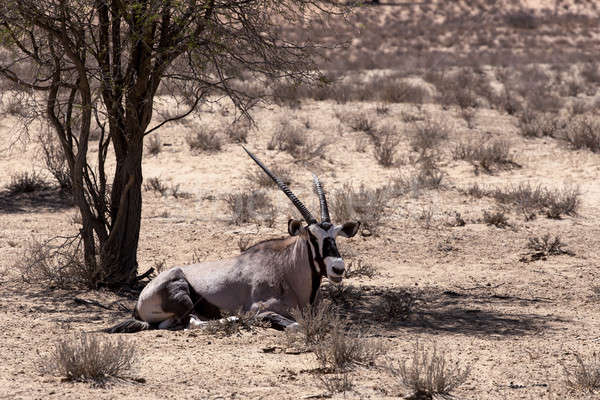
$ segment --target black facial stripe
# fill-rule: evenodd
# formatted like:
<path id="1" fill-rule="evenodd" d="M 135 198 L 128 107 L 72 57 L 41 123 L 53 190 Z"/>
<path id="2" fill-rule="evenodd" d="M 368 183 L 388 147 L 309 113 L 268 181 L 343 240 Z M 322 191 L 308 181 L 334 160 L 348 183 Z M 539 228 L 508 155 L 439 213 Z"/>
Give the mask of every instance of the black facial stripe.
<path id="1" fill-rule="evenodd" d="M 320 286 L 321 282 L 322 273 L 319 273 L 314 263 L 314 260 L 310 244 L 307 246 L 308 250 L 309 262 L 311 270 L 311 280 L 312 284 L 311 288 L 310 301 L 311 306 L 313 304 L 316 298 L 317 293 Z"/>
<path id="2" fill-rule="evenodd" d="M 329 237 L 328 237 L 324 239 L 323 244 L 323 255 L 322 253 L 323 258 L 327 257 L 331 257 L 340 258 L 340 254 L 338 250 L 334 239 Z"/>
<path id="3" fill-rule="evenodd" d="M 316 237 L 309 232 L 308 233 L 310 242 L 312 243 L 313 247 L 315 250 L 315 256 L 314 258 L 317 262 L 321 271 L 321 276 L 325 276 L 327 272 L 323 257 L 318 253 L 319 251 L 318 241 Z"/>

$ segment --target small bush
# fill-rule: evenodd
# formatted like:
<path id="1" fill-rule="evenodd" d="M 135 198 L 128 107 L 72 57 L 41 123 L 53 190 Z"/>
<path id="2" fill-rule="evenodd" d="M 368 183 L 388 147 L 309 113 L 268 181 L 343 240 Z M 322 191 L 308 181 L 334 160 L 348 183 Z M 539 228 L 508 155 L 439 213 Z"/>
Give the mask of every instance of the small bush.
<path id="1" fill-rule="evenodd" d="M 270 151 L 275 149 L 288 152 L 297 161 L 309 161 L 315 158 L 322 158 L 326 148 L 330 142 L 326 140 L 317 141 L 309 138 L 300 126 L 297 126 L 286 121 L 282 121 L 268 143 L 267 147 Z"/>
<path id="2" fill-rule="evenodd" d="M 286 331 L 286 335 L 289 343 L 297 343 L 309 347 L 324 341 L 339 317 L 331 306 L 322 301 L 319 301 L 303 309 L 296 308 L 291 311 L 293 317 L 299 325 L 298 331 Z"/>
<path id="3" fill-rule="evenodd" d="M 364 114 L 361 113 L 351 116 L 349 122 L 349 126 L 353 129 L 357 131 L 361 131 L 366 133 L 370 133 L 374 130 L 375 126 L 374 121 Z"/>
<path id="4" fill-rule="evenodd" d="M 546 136 L 554 138 L 560 138 L 567 125 L 566 121 L 552 113 L 541 113 L 527 109 L 519 116 L 519 131 L 522 136 L 531 138 L 536 136 L 537 138 Z"/>
<path id="5" fill-rule="evenodd" d="M 217 134 L 216 130 L 204 128 L 199 130 L 195 134 L 186 136 L 186 140 L 189 146 L 192 151 L 219 152 L 222 148 L 222 140 Z"/>
<path id="6" fill-rule="evenodd" d="M 40 135 L 40 142 L 46 168 L 50 172 L 57 182 L 61 190 L 67 192 L 71 192 L 72 188 L 72 183 L 66 158 L 61 146 L 57 141 L 53 134 L 49 133 Z"/>
<path id="7" fill-rule="evenodd" d="M 435 149 L 444 140 L 448 138 L 449 130 L 447 126 L 430 118 L 426 118 L 425 120 L 415 125 L 415 130 L 410 143 L 413 150 L 423 153 L 429 150 Z"/>
<path id="8" fill-rule="evenodd" d="M 21 274 L 21 278 L 28 283 L 43 283 L 61 288 L 84 287 L 93 287 L 96 280 L 97 271 L 91 270 L 85 263 L 78 238 L 70 238 L 66 240 L 55 239 L 42 242 L 32 239 L 15 265 L 15 267 Z"/>
<path id="9" fill-rule="evenodd" d="M 41 175 L 34 171 L 32 172 L 22 171 L 24 172 L 17 173 L 11 176 L 11 182 L 5 187 L 9 195 L 16 195 L 24 193 L 30 193 L 37 192 L 48 189 L 49 185 L 44 179 Z"/>
<path id="10" fill-rule="evenodd" d="M 344 371 L 330 374 L 315 374 L 316 380 L 318 385 L 325 389 L 328 393 L 332 394 L 337 393 L 344 393 L 352 389 L 353 383 L 348 372 Z"/>
<path id="11" fill-rule="evenodd" d="M 230 141 L 234 143 L 247 143 L 247 137 L 249 133 L 251 126 L 249 121 L 244 119 L 242 120 L 238 120 L 231 124 L 226 127 L 225 132 Z"/>
<path id="12" fill-rule="evenodd" d="M 574 253 L 569 250 L 563 247 L 567 245 L 562 242 L 559 236 L 557 235 L 553 237 L 548 233 L 544 235 L 539 237 L 532 237 L 528 238 L 527 248 L 537 253 L 541 256 L 556 255 L 561 255 L 565 254 L 570 255 L 574 255 Z"/>
<path id="13" fill-rule="evenodd" d="M 595 153 L 600 153 L 600 119 L 587 115 L 578 115 L 573 118 L 567 126 L 565 130 L 565 139 L 574 149 L 587 149 Z"/>
<path id="14" fill-rule="evenodd" d="M 491 225 L 495 226 L 499 228 L 504 228 L 510 226 L 507 218 L 503 211 L 497 211 L 492 212 L 483 211 L 483 222 L 487 224 L 487 225 Z"/>
<path id="15" fill-rule="evenodd" d="M 349 261 L 346 266 L 344 274 L 344 278 L 363 277 L 372 278 L 376 275 L 377 271 L 375 267 L 371 264 L 365 262 L 361 259 Z"/>
<path id="16" fill-rule="evenodd" d="M 157 135 L 152 135 L 148 140 L 147 147 L 146 145 L 149 154 L 155 156 L 159 154 L 162 150 L 162 143 L 160 139 L 160 136 L 156 134 Z"/>
<path id="17" fill-rule="evenodd" d="M 394 159 L 396 151 L 400 141 L 397 135 L 392 130 L 388 129 L 383 129 L 378 131 L 375 141 L 375 157 L 379 164 L 385 167 L 391 167 L 394 163 Z"/>
<path id="18" fill-rule="evenodd" d="M 313 348 L 316 357 L 322 368 L 326 370 L 343 372 L 348 371 L 357 366 L 362 366 L 367 367 L 373 365 L 376 358 L 384 353 L 384 349 L 380 343 L 365 338 L 361 335 L 353 336 L 346 334 L 346 325 L 338 319 L 332 326 L 329 334 L 326 339 L 316 344 Z"/>
<path id="19" fill-rule="evenodd" d="M 152 191 L 156 193 L 158 193 L 163 196 L 167 193 L 168 189 L 168 187 L 162 183 L 161 179 L 158 177 L 150 177 L 152 178 L 148 178 L 144 184 L 144 190 L 147 191 Z"/>
<path id="20" fill-rule="evenodd" d="M 389 191 L 385 188 L 380 188 L 373 190 L 366 189 L 362 184 L 358 191 L 352 187 L 352 185 L 346 184 L 331 194 L 330 208 L 337 221 L 348 221 L 354 219 L 358 219 L 363 225 L 363 230 L 368 229 L 371 233 L 375 233 L 383 216 L 385 206 L 389 197 Z"/>
<path id="21" fill-rule="evenodd" d="M 234 194 L 229 194 L 225 199 L 229 210 L 231 214 L 231 222 L 237 225 L 252 222 L 266 221 L 268 226 L 272 226 L 275 216 L 275 210 L 270 199 L 264 191 L 253 191 L 251 192 L 242 192 Z"/>
<path id="22" fill-rule="evenodd" d="M 595 352 L 589 359 L 585 359 L 580 353 L 573 353 L 577 364 L 574 366 L 570 367 L 563 363 L 563 367 L 565 378 L 565 385 L 572 390 L 593 393 L 600 390 L 600 358 Z"/>
<path id="23" fill-rule="evenodd" d="M 395 377 L 399 379 L 401 384 L 414 392 L 413 398 L 432 398 L 437 395 L 449 396 L 452 391 L 464 383 L 468 378 L 471 371 L 469 367 L 461 368 L 458 362 L 449 362 L 444 351 L 439 351 L 435 342 L 430 350 L 416 342 L 414 347 L 413 354 L 408 363 L 406 360 L 395 365 L 392 363 L 388 364 L 388 370 Z"/>
<path id="24" fill-rule="evenodd" d="M 262 170 L 258 170 L 254 169 L 246 175 L 247 179 L 257 184 L 261 187 L 274 189 L 277 188 L 277 184 L 266 174 Z M 288 186 L 292 183 L 291 176 L 291 172 L 288 168 L 275 165 L 270 167 L 272 172 L 278 177 Z"/>
<path id="25" fill-rule="evenodd" d="M 437 189 L 441 188 L 443 186 L 442 182 L 445 174 L 438 167 L 435 157 L 432 155 L 424 155 L 419 161 L 419 168 L 415 174 L 400 174 L 392 180 L 392 193 L 397 196 L 401 196 L 411 192 L 414 198 L 418 198 L 420 195 L 422 190 Z"/>
<path id="26" fill-rule="evenodd" d="M 138 353 L 134 345 L 119 337 L 114 339 L 82 333 L 79 337 L 58 340 L 50 355 L 43 359 L 41 367 L 43 371 L 63 376 L 69 380 L 78 381 L 90 381 L 101 384 L 113 378 L 122 378 L 133 370 L 138 360 Z"/>
<path id="27" fill-rule="evenodd" d="M 557 190 L 548 189 L 540 185 L 536 186 L 527 183 L 501 188 L 487 189 L 474 185 L 466 190 L 467 193 L 477 198 L 486 197 L 492 197 L 497 201 L 504 204 L 513 204 L 529 218 L 533 214 L 537 212 L 545 213 L 547 217 L 557 219 L 564 215 L 576 215 L 580 202 L 579 198 L 580 194 L 578 189 L 569 187 L 565 187 Z"/>
<path id="28" fill-rule="evenodd" d="M 502 140 L 497 140 L 490 144 L 482 143 L 461 143 L 456 146 L 453 152 L 453 158 L 467 161 L 474 165 L 476 169 L 476 173 L 480 169 L 487 173 L 491 173 L 496 169 L 509 169 L 521 166 L 514 161 L 511 151 L 509 142 Z"/>

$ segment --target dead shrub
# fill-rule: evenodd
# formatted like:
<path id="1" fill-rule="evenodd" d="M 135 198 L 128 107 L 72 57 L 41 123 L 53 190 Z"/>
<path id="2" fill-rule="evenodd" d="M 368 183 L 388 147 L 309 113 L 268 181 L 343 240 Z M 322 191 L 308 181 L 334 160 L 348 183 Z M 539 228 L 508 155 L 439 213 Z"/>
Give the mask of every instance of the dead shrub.
<path id="1" fill-rule="evenodd" d="M 275 189 L 277 188 L 277 184 L 266 174 L 261 170 L 255 170 L 247 173 L 246 178 L 261 187 Z M 289 186 L 292 182 L 291 177 L 291 172 L 288 168 L 276 165 L 269 167 L 273 173 L 282 180 L 285 184 Z"/>
<path id="2" fill-rule="evenodd" d="M 66 158 L 59 143 L 57 141 L 55 137 L 52 133 L 49 132 L 45 134 L 41 134 L 39 138 L 43 155 L 44 162 L 47 169 L 55 179 L 61 190 L 71 193 L 72 187 L 72 183 Z"/>
<path id="3" fill-rule="evenodd" d="M 318 141 L 308 137 L 301 127 L 284 120 L 280 124 L 271 138 L 267 146 L 270 151 L 275 149 L 288 152 L 297 161 L 309 161 L 316 158 L 323 158 L 326 147 L 331 143 L 325 139 Z"/>
<path id="4" fill-rule="evenodd" d="M 195 134 L 189 135 L 186 138 L 187 143 L 192 151 L 217 152 L 222 149 L 222 139 L 218 135 L 216 130 L 208 128 L 200 128 Z"/>
<path id="5" fill-rule="evenodd" d="M 286 331 L 286 337 L 289 344 L 299 344 L 308 347 L 315 345 L 325 340 L 325 339 L 339 318 L 333 307 L 322 301 L 318 301 L 302 309 L 297 308 L 291 310 L 292 316 L 299 325 L 299 329 L 295 331 Z"/>
<path id="6" fill-rule="evenodd" d="M 525 137 L 536 137 L 538 138 L 547 136 L 554 138 L 560 138 L 567 125 L 567 121 L 552 113 L 540 113 L 526 108 L 520 116 L 518 125 L 520 134 Z"/>
<path id="7" fill-rule="evenodd" d="M 415 174 L 405 174 L 401 173 L 392 180 L 391 191 L 394 196 L 402 196 L 408 193 L 412 193 L 412 197 L 416 198 L 420 197 L 422 190 L 433 190 L 441 188 L 443 184 L 444 173 L 439 168 L 434 154 L 425 154 L 418 160 L 418 168 Z"/>
<path id="8" fill-rule="evenodd" d="M 584 64 L 580 72 L 581 76 L 589 83 L 594 84 L 600 84 L 600 72 L 599 63 L 589 62 Z"/>
<path id="9" fill-rule="evenodd" d="M 380 188 L 373 190 L 368 189 L 362 184 L 357 191 L 351 184 L 344 184 L 341 189 L 337 190 L 331 194 L 330 208 L 337 221 L 346 221 L 354 219 L 361 221 L 363 231 L 366 229 L 373 233 L 377 231 L 381 218 L 383 217 L 384 209 L 389 198 L 389 193 L 387 188 Z"/>
<path id="10" fill-rule="evenodd" d="M 579 353 L 575 351 L 574 356 L 577 364 L 571 367 L 564 363 L 562 364 L 565 378 L 565 383 L 567 387 L 574 391 L 580 391 L 592 393 L 600 390 L 600 358 L 595 352 L 587 359 Z"/>
<path id="11" fill-rule="evenodd" d="M 346 333 L 346 324 L 340 320 L 336 320 L 331 327 L 331 330 L 325 339 L 313 346 L 313 351 L 320 365 L 324 370 L 341 372 L 348 371 L 357 366 L 369 367 L 374 365 L 376 358 L 383 354 L 385 350 L 379 342 L 367 339 L 363 334 L 353 336 Z"/>
<path id="12" fill-rule="evenodd" d="M 386 127 L 377 131 L 374 142 L 374 155 L 379 164 L 385 167 L 389 167 L 393 165 L 396 151 L 400 141 L 396 133 L 391 129 Z"/>
<path id="13" fill-rule="evenodd" d="M 579 198 L 580 194 L 578 188 L 566 187 L 559 189 L 549 189 L 539 185 L 534 187 L 529 183 L 501 188 L 485 189 L 475 185 L 466 190 L 467 193 L 476 197 L 480 198 L 485 196 L 493 198 L 500 203 L 514 205 L 525 214 L 526 218 L 532 218 L 538 212 L 544 213 L 547 217 L 557 219 L 564 215 L 576 215 L 580 202 Z"/>
<path id="14" fill-rule="evenodd" d="M 426 117 L 421 123 L 416 123 L 413 135 L 410 144 L 412 149 L 421 153 L 437 148 L 442 141 L 448 138 L 449 130 L 448 126 L 441 122 L 436 121 L 429 117 Z"/>
<path id="15" fill-rule="evenodd" d="M 328 374 L 315 374 L 317 384 L 326 390 L 329 394 L 340 393 L 344 393 L 352 389 L 353 383 L 348 372 L 346 371 L 339 372 Z"/>
<path id="16" fill-rule="evenodd" d="M 367 92 L 376 93 L 379 99 L 382 101 L 390 103 L 405 103 L 422 104 L 428 96 L 427 90 L 421 86 L 412 83 L 399 80 L 393 77 L 382 77 L 377 80 L 367 85 Z"/>
<path id="17" fill-rule="evenodd" d="M 360 131 L 367 133 L 371 133 L 375 127 L 374 121 L 365 114 L 361 113 L 350 116 L 349 125 L 353 130 Z"/>
<path id="18" fill-rule="evenodd" d="M 28 171 L 23 171 L 10 176 L 11 180 L 9 184 L 7 184 L 5 188 L 7 192 L 10 196 L 26 193 L 30 193 L 42 191 L 48 189 L 49 185 L 45 179 L 40 174 L 35 171 L 30 172 Z"/>
<path id="19" fill-rule="evenodd" d="M 484 211 L 483 214 L 483 222 L 488 225 L 492 225 L 501 228 L 505 228 L 511 225 L 508 221 L 508 219 L 502 210 L 497 210 L 492 212 Z"/>
<path id="20" fill-rule="evenodd" d="M 562 242 L 559 236 L 555 235 L 553 238 L 551 234 L 547 233 L 545 235 L 537 237 L 532 237 L 528 238 L 527 248 L 532 251 L 538 254 L 538 256 L 545 257 L 551 255 L 562 255 L 564 254 L 573 256 L 575 254 L 573 252 L 563 247 L 567 245 Z"/>
<path id="21" fill-rule="evenodd" d="M 436 343 L 433 344 L 431 348 L 426 348 L 417 341 L 414 347 L 413 353 L 409 361 L 405 360 L 396 364 L 390 362 L 387 368 L 390 373 L 399 380 L 401 384 L 414 393 L 413 398 L 432 398 L 437 395 L 445 396 L 449 396 L 452 391 L 464 383 L 468 378 L 471 371 L 470 367 L 462 368 L 458 362 L 452 362 L 447 359 L 445 351 L 439 351 Z"/>
<path id="22" fill-rule="evenodd" d="M 231 223 L 238 225 L 251 222 L 266 222 L 267 226 L 272 226 L 274 222 L 276 211 L 270 199 L 264 191 L 259 190 L 248 192 L 241 192 L 227 195 L 225 199 L 228 208 L 231 214 Z"/>
<path id="23" fill-rule="evenodd" d="M 456 160 L 464 160 L 469 162 L 474 166 L 477 174 L 480 169 L 487 173 L 491 173 L 497 169 L 509 169 L 521 167 L 514 160 L 510 151 L 510 142 L 503 140 L 496 140 L 488 144 L 483 142 L 471 143 L 461 143 L 457 145 L 453 151 L 453 158 Z"/>
<path id="24" fill-rule="evenodd" d="M 146 147 L 149 154 L 155 156 L 159 154 L 162 150 L 162 143 L 158 134 L 157 134 L 150 136 Z"/>
<path id="25" fill-rule="evenodd" d="M 587 149 L 595 153 L 600 153 L 600 119 L 593 117 L 590 115 L 579 115 L 572 118 L 566 127 L 564 136 L 566 141 L 575 149 Z"/>
<path id="26" fill-rule="evenodd" d="M 237 120 L 232 123 L 225 128 L 225 133 L 232 143 L 240 143 L 244 144 L 247 143 L 247 139 L 251 126 L 250 122 L 245 119 Z"/>
<path id="27" fill-rule="evenodd" d="M 168 189 L 168 187 L 162 182 L 161 178 L 157 177 L 152 177 L 147 179 L 143 186 L 145 191 L 152 191 L 156 193 L 158 193 L 162 196 L 163 196 L 167 193 Z"/>
<path id="28" fill-rule="evenodd" d="M 110 338 L 82 333 L 77 337 L 66 339 L 60 339 L 47 357 L 42 358 L 40 366 L 43 372 L 62 376 L 71 381 L 93 382 L 97 384 L 102 384 L 112 379 L 123 378 L 134 369 L 139 359 L 137 350 L 134 345 L 126 341 L 122 337 Z"/>
<path id="29" fill-rule="evenodd" d="M 97 282 L 96 276 L 97 272 L 89 268 L 84 262 L 79 236 L 65 239 L 61 238 L 52 239 L 42 242 L 35 239 L 30 240 L 19 259 L 14 266 L 20 273 L 23 280 L 28 283 L 43 283 L 60 288 L 85 287 L 93 287 L 93 282 Z"/>
<path id="30" fill-rule="evenodd" d="M 179 199 L 189 199 L 193 197 L 192 193 L 181 190 L 180 185 L 181 184 L 176 184 L 178 185 L 172 185 L 171 188 L 171 194 L 174 198 Z"/>
<path id="31" fill-rule="evenodd" d="M 349 261 L 345 268 L 344 277 L 348 279 L 348 278 L 361 277 L 373 278 L 377 274 L 377 270 L 372 264 L 364 262 L 363 259 L 358 258 L 360 259 Z"/>

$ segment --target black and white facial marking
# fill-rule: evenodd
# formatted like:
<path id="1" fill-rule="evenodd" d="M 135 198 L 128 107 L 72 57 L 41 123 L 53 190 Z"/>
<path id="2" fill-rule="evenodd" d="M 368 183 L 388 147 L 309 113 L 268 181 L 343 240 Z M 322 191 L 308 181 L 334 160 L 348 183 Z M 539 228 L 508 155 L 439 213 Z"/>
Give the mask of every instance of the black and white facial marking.
<path id="1" fill-rule="evenodd" d="M 336 238 L 339 234 L 345 237 L 351 237 L 355 235 L 360 225 L 360 222 L 350 222 L 343 225 L 334 225 L 328 222 L 322 222 L 309 225 L 307 231 L 309 239 L 309 243 L 316 267 L 319 268 L 319 272 L 322 276 L 326 276 L 332 283 L 341 283 L 345 269 L 344 262 L 337 248 L 336 242 Z"/>

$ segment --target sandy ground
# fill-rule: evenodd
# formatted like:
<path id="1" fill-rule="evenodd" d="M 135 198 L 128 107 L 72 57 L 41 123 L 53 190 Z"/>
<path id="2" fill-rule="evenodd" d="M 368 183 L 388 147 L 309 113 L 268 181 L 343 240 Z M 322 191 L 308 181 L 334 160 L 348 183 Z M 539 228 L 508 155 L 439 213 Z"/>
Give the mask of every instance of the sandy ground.
<path id="1" fill-rule="evenodd" d="M 408 104 L 392 104 L 387 115 L 376 115 L 374 103 L 305 102 L 297 111 L 273 105 L 255 108 L 253 115 L 258 127 L 248 136 L 248 147 L 269 164 L 283 164 L 291 170 L 293 191 L 315 211 L 319 205 L 311 190 L 311 171 L 317 172 L 330 192 L 347 183 L 372 189 L 389 185 L 396 175 L 412 171 L 410 164 L 385 169 L 376 163 L 370 143 L 364 153 L 356 150 L 357 139 L 364 134 L 348 127 L 348 116 L 363 112 L 374 117 L 378 126 L 393 125 L 401 137 L 398 156 L 409 156 L 411 124 L 402 120 L 403 113 L 428 114 L 454 127 L 441 148 L 441 169 L 445 172 L 444 188 L 395 198 L 387 204 L 377 235 L 338 241 L 349 260 L 363 259 L 377 268 L 375 278 L 350 278 L 344 283 L 367 295 L 387 290 L 407 289 L 419 298 L 408 321 L 364 319 L 356 324 L 388 348 L 373 368 L 359 368 L 349 374 L 354 388 L 333 398 L 386 399 L 410 394 L 384 367 L 387 363 L 407 359 L 416 340 L 444 348 L 449 358 L 473 369 L 467 382 L 452 393 L 459 399 L 598 399 L 598 395 L 567 391 L 562 364 L 573 366 L 575 352 L 588 356 L 600 352 L 600 270 L 600 155 L 583 150 L 573 151 L 554 139 L 526 139 L 518 135 L 516 118 L 487 109 L 478 109 L 471 130 L 455 111 L 428 103 L 420 109 Z M 14 265 L 31 240 L 76 232 L 76 210 L 53 195 L 38 202 L 22 196 L 0 209 L 0 355 L 0 399 L 186 398 L 191 399 L 294 399 L 326 393 L 317 380 L 318 364 L 313 353 L 286 354 L 284 334 L 270 329 L 258 329 L 229 337 L 218 337 L 199 331 L 149 331 L 123 336 L 140 350 L 140 364 L 132 376 L 145 382 L 125 381 L 98 388 L 86 383 L 68 382 L 40 371 L 40 362 L 59 338 L 103 328 L 130 316 L 118 304 L 133 308 L 135 298 L 102 291 L 66 291 L 22 282 Z M 274 227 L 230 224 L 224 196 L 257 187 L 246 175 L 257 168 L 237 144 L 226 144 L 221 152 L 193 154 L 184 140 L 199 125 L 219 126 L 233 117 L 217 105 L 204 108 L 200 115 L 159 130 L 163 151 L 156 156 L 144 157 L 144 178 L 156 177 L 193 195 L 186 200 L 145 192 L 139 253 L 140 273 L 164 263 L 167 267 L 189 263 L 194 259 L 217 259 L 238 254 L 237 240 L 251 236 L 253 242 L 286 234 L 286 221 L 293 213 L 283 193 L 268 191 L 279 212 Z M 543 184 L 549 188 L 578 187 L 581 203 L 577 215 L 556 220 L 540 216 L 527 222 L 517 210 L 506 210 L 511 227 L 502 229 L 482 223 L 483 211 L 498 209 L 494 200 L 470 198 L 459 190 L 473 184 L 501 186 L 522 183 Z M 468 162 L 452 160 L 451 148 L 466 137 L 504 138 L 512 144 L 512 152 L 522 168 L 477 176 Z M 305 127 L 306 135 L 333 140 L 324 157 L 308 165 L 294 162 L 288 153 L 265 149 L 270 138 L 282 119 Z M 6 185 L 14 172 L 44 168 L 35 141 L 22 140 L 0 154 L 0 186 Z M 527 252 L 528 238 L 547 234 L 558 235 L 574 255 L 561 255 L 527 263 L 519 261 Z M 0 143 L 13 140 L 15 120 L 8 116 L 0 122 Z M 466 226 L 451 226 L 457 212 L 466 222 Z M 95 300 L 107 308 L 83 303 L 75 299 Z"/>

